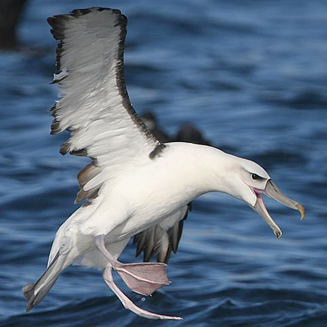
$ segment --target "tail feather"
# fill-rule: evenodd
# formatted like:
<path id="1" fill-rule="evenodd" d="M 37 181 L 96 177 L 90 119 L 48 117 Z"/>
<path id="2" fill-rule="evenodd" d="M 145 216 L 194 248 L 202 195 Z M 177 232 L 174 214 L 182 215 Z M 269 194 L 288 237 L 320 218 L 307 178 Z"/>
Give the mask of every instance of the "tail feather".
<path id="1" fill-rule="evenodd" d="M 66 255 L 60 255 L 59 250 L 52 262 L 42 276 L 38 280 L 36 283 L 28 283 L 24 286 L 22 290 L 27 302 L 26 309 L 27 312 L 31 310 L 35 306 L 40 303 L 50 290 L 55 283 L 61 273 L 65 267 L 63 267 L 65 261 Z"/>

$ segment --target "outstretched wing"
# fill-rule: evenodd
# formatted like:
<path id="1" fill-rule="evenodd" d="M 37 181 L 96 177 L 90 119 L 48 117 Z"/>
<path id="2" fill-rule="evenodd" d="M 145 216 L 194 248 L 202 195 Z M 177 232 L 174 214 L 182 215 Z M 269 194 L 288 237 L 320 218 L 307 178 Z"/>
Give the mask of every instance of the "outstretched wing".
<path id="1" fill-rule="evenodd" d="M 92 158 L 92 162 L 79 173 L 78 178 L 81 189 L 77 197 L 76 202 L 89 198 L 95 197 L 103 181 L 103 171 L 114 175 L 119 166 L 124 165 L 136 157 L 145 154 L 153 157 L 164 146 L 155 138 L 135 112 L 130 102 L 126 88 L 124 75 L 123 56 L 127 19 L 117 10 L 98 8 L 92 8 L 81 10 L 75 10 L 69 15 L 58 15 L 47 19 L 52 28 L 51 32 L 55 39 L 59 41 L 57 49 L 57 65 L 53 83 L 58 83 L 61 96 L 51 110 L 54 118 L 51 128 L 51 134 L 57 134 L 67 129 L 71 134 L 70 138 L 61 146 L 60 151 L 63 155 L 67 153 Z"/>

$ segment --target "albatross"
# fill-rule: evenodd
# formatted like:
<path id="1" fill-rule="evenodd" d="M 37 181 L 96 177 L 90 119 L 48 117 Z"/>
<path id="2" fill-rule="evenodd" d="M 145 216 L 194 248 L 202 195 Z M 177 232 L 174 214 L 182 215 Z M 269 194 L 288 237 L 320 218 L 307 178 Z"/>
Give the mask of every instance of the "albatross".
<path id="1" fill-rule="evenodd" d="M 268 224 L 279 239 L 283 233 L 265 208 L 263 194 L 288 207 L 299 211 L 304 219 L 305 211 L 301 204 L 285 196 L 262 167 L 252 161 L 228 154 L 214 147 L 179 142 L 163 143 L 156 139 L 136 113 L 129 99 L 125 83 L 123 57 L 127 19 L 119 10 L 103 8 L 76 9 L 70 13 L 47 18 L 54 38 L 58 40 L 56 69 L 53 83 L 58 83 L 61 95 L 51 110 L 54 118 L 51 128 L 51 135 L 68 130 L 71 135 L 60 149 L 61 154 L 69 154 L 89 157 L 92 161 L 80 171 L 77 177 L 80 187 L 75 203 L 83 203 L 60 227 L 53 242 L 46 271 L 35 283 L 28 283 L 22 289 L 27 302 L 26 310 L 29 311 L 45 297 L 64 269 L 73 264 L 103 269 L 103 277 L 105 282 L 119 299 L 125 308 L 140 316 L 151 319 L 182 319 L 177 316 L 168 316 L 147 311 L 135 305 L 115 284 L 112 273 L 116 271 L 131 291 L 146 296 L 169 283 L 166 268 L 170 252 L 176 252 L 182 229 L 182 223 L 188 212 L 191 201 L 208 192 L 221 192 L 226 193 L 244 202 L 257 212 Z M 138 245 L 138 252 L 146 252 L 146 262 L 124 263 L 117 260 L 132 236 Z M 157 262 L 148 262 L 153 255 L 157 255 Z"/>

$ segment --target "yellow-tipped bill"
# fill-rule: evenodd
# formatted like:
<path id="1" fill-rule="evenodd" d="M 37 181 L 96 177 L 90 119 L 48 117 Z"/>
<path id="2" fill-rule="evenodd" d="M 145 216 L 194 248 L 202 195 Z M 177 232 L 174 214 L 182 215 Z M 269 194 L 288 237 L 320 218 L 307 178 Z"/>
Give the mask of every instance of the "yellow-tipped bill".
<path id="1" fill-rule="evenodd" d="M 280 203 L 286 206 L 299 211 L 301 214 L 301 221 L 305 216 L 305 210 L 303 206 L 299 203 L 289 198 L 283 194 L 272 180 L 270 179 L 267 183 L 264 191 L 260 191 L 258 192 L 254 189 L 257 196 L 257 200 L 255 205 L 253 209 L 264 219 L 273 230 L 278 239 L 282 236 L 282 232 L 279 227 L 274 221 L 271 217 L 266 209 L 263 201 L 261 195 L 264 194 L 274 199 Z"/>

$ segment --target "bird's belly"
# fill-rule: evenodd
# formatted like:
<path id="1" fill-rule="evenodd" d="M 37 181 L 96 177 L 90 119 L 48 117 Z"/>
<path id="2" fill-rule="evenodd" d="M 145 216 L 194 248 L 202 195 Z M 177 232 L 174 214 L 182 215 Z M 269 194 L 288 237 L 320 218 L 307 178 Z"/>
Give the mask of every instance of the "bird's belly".
<path id="1" fill-rule="evenodd" d="M 157 207 L 152 210 L 143 210 L 139 212 L 132 216 L 122 224 L 111 231 L 107 236 L 109 240 L 116 242 L 126 238 L 129 238 L 140 232 L 145 230 L 154 225 L 158 224 L 162 221 L 171 216 L 176 214 L 178 211 L 183 210 L 185 204 L 176 206 L 177 205 L 173 204 L 166 204 L 165 206 Z"/>
<path id="2" fill-rule="evenodd" d="M 149 167 L 141 168 L 136 171 L 128 171 L 113 183 L 104 184 L 100 195 L 94 201 L 95 210 L 80 226 L 80 231 L 85 234 L 97 235 L 104 234 L 107 242 L 116 242 L 134 235 L 148 228 L 157 224 L 181 210 L 199 194 L 193 186 L 191 182 L 185 178 L 186 183 L 181 181 L 180 171 L 176 172 L 170 167 L 158 167 L 151 164 Z"/>

